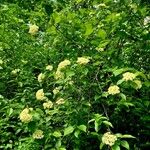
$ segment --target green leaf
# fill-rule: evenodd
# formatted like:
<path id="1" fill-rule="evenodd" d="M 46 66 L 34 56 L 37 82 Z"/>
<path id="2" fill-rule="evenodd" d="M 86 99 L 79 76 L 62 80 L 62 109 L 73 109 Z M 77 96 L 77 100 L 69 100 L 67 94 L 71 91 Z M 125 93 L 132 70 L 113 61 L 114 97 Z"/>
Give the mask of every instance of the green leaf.
<path id="1" fill-rule="evenodd" d="M 96 121 L 94 120 L 96 119 L 92 119 L 87 122 L 89 123 Z"/>
<path id="2" fill-rule="evenodd" d="M 131 135 L 125 134 L 124 136 L 123 134 L 121 138 L 137 138 Z"/>
<path id="3" fill-rule="evenodd" d="M 101 38 L 101 39 L 105 39 L 107 35 L 107 33 L 102 29 L 101 28 L 98 32 L 97 36 Z"/>
<path id="4" fill-rule="evenodd" d="M 62 147 L 60 148 L 58 149 L 60 150 L 65 150 L 67 149 Z"/>
<path id="5" fill-rule="evenodd" d="M 111 122 L 107 121 L 103 121 L 104 124 L 113 128 L 113 124 L 112 126 Z"/>
<path id="6" fill-rule="evenodd" d="M 13 109 L 11 107 L 9 110 L 9 115 L 8 113 L 9 116 L 13 113 Z"/>
<path id="7" fill-rule="evenodd" d="M 120 68 L 122 69 L 117 69 L 116 71 L 116 68 L 113 72 L 114 75 L 117 76 L 128 70 L 128 68 Z"/>
<path id="8" fill-rule="evenodd" d="M 91 23 L 87 23 L 85 24 L 86 30 L 85 35 L 87 36 L 91 34 L 93 32 L 93 28 Z"/>
<path id="9" fill-rule="evenodd" d="M 121 145 L 127 149 L 129 150 L 129 145 L 127 141 L 121 141 Z"/>
<path id="10" fill-rule="evenodd" d="M 110 41 L 111 40 L 105 40 L 101 42 L 100 43 L 98 46 L 98 48 L 105 48 L 107 44 L 108 45 Z"/>
<path id="11" fill-rule="evenodd" d="M 140 76 L 146 80 L 147 80 L 147 77 L 141 72 L 136 72 L 135 74 L 136 76 Z"/>
<path id="12" fill-rule="evenodd" d="M 74 133 L 74 134 L 77 139 L 80 133 L 80 130 L 76 130 Z"/>
<path id="13" fill-rule="evenodd" d="M 85 125 L 82 125 L 78 126 L 78 130 L 79 129 L 82 131 L 86 132 L 87 127 Z"/>
<path id="14" fill-rule="evenodd" d="M 140 89 L 142 86 L 142 84 L 140 80 L 134 80 L 134 82 L 135 82 L 137 86 L 136 85 L 136 89 Z"/>
<path id="15" fill-rule="evenodd" d="M 83 1 L 84 0 L 76 0 L 77 4 Z"/>
<path id="16" fill-rule="evenodd" d="M 125 107 L 133 106 L 135 105 L 129 102 L 122 102 L 119 104 L 123 105 L 127 106 Z"/>
<path id="17" fill-rule="evenodd" d="M 55 146 L 58 150 L 59 147 L 61 147 L 61 140 L 60 139 L 56 142 Z"/>
<path id="18" fill-rule="evenodd" d="M 94 125 L 95 123 L 95 131 L 98 132 L 99 130 L 99 126 L 98 122 L 95 121 Z"/>
<path id="19" fill-rule="evenodd" d="M 74 131 L 74 127 L 72 126 L 70 126 L 64 129 L 64 136 L 65 136 L 72 133 Z"/>
<path id="20" fill-rule="evenodd" d="M 116 144 L 112 146 L 112 150 L 120 150 L 120 146 Z"/>
<path id="21" fill-rule="evenodd" d="M 123 100 L 126 100 L 126 95 L 122 93 L 119 94 Z"/>
<path id="22" fill-rule="evenodd" d="M 105 143 L 101 143 L 99 147 L 100 149 L 101 150 L 103 148 L 104 144 Z"/>
<path id="23" fill-rule="evenodd" d="M 70 71 L 70 70 L 66 72 L 66 75 L 67 77 L 71 77 L 75 75 L 74 71 Z"/>
<path id="24" fill-rule="evenodd" d="M 125 81 L 123 79 L 119 79 L 121 80 L 118 80 L 117 85 L 119 85 Z"/>
<path id="25" fill-rule="evenodd" d="M 56 24 L 60 22 L 61 20 L 60 14 L 56 13 L 53 13 L 53 17 L 55 21 Z"/>
<path id="26" fill-rule="evenodd" d="M 55 131 L 53 134 L 54 137 L 61 137 L 62 135 L 60 131 Z"/>
<path id="27" fill-rule="evenodd" d="M 118 136 L 117 137 L 121 138 L 122 136 L 122 134 L 118 133 L 114 135 Z"/>

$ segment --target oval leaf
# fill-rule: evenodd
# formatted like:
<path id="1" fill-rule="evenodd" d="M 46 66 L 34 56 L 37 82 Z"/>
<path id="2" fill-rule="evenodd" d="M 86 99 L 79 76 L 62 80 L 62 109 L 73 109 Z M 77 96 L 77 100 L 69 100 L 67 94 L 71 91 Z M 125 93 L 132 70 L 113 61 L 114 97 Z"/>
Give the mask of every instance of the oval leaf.
<path id="1" fill-rule="evenodd" d="M 82 131 L 86 132 L 86 128 L 88 128 L 84 125 L 80 125 L 79 127 L 78 125 L 78 129 L 80 129 Z"/>
<path id="2" fill-rule="evenodd" d="M 72 126 L 70 126 L 64 129 L 64 136 L 65 136 L 72 133 L 74 131 L 74 127 Z"/>
<path id="3" fill-rule="evenodd" d="M 121 141 L 121 145 L 127 149 L 129 150 L 129 145 L 127 141 Z"/>
<path id="4" fill-rule="evenodd" d="M 53 134 L 53 136 L 57 137 L 61 137 L 62 135 L 60 131 L 55 131 Z"/>

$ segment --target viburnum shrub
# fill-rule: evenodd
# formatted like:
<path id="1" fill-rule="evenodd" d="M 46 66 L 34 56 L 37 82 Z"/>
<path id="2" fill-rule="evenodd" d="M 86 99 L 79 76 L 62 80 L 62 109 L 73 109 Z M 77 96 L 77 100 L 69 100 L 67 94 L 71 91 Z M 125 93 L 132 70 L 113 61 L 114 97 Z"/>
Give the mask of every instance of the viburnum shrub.
<path id="1" fill-rule="evenodd" d="M 150 20 L 148 7 L 142 1 L 120 0 L 77 0 L 69 1 L 62 0 L 54 1 L 30 0 L 32 1 L 2 0 L 0 7 L 0 31 L 1 35 L 0 50 L 0 114 L 1 118 L 0 123 L 0 149 L 29 150 L 93 150 L 101 149 L 104 150 L 110 149 L 114 150 L 127 149 L 143 149 L 149 146 L 148 136 L 149 138 L 149 88 L 150 84 L 148 71 L 149 58 L 145 58 L 149 51 L 148 45 L 150 42 L 148 37 Z"/>

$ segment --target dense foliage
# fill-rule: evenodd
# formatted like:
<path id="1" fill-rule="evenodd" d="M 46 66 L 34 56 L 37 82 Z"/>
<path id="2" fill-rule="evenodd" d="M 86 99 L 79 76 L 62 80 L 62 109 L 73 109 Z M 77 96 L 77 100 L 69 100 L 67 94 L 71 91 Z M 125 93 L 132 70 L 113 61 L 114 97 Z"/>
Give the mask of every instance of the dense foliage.
<path id="1" fill-rule="evenodd" d="M 1 0 L 0 5 L 0 109 L 0 149 L 29 150 L 96 150 L 101 149 L 105 150 L 110 149 L 114 150 L 127 149 L 145 149 L 149 147 L 150 125 L 149 109 L 150 65 L 149 49 L 150 41 L 149 32 L 150 30 L 149 1 L 131 0 Z"/>

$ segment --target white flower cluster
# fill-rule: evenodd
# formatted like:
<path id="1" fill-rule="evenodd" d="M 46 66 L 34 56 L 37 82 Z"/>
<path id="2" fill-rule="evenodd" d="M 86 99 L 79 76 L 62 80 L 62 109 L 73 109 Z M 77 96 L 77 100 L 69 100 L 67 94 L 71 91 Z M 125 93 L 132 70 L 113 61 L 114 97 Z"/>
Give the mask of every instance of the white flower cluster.
<path id="1" fill-rule="evenodd" d="M 71 64 L 72 63 L 68 60 L 63 60 L 65 61 L 60 62 L 58 66 L 58 70 L 62 70 L 63 69 L 67 66 Z"/>
<path id="2" fill-rule="evenodd" d="M 115 142 L 117 139 L 117 137 L 109 132 L 105 133 L 102 137 L 102 142 L 107 145 L 112 146 L 113 146 Z"/>
<path id="3" fill-rule="evenodd" d="M 42 139 L 44 137 L 43 132 L 42 130 L 37 130 L 33 133 L 32 137 L 35 139 Z"/>
<path id="4" fill-rule="evenodd" d="M 60 105 L 65 103 L 65 100 L 62 98 L 61 98 L 57 100 L 56 103 L 56 104 Z"/>
<path id="5" fill-rule="evenodd" d="M 20 114 L 19 117 L 21 121 L 27 123 L 31 121 L 32 119 L 32 114 L 31 116 L 30 112 L 32 109 L 25 108 Z"/>
<path id="6" fill-rule="evenodd" d="M 50 101 L 48 101 L 44 103 L 43 104 L 44 109 L 49 109 L 53 107 L 53 103 Z"/>
<path id="7" fill-rule="evenodd" d="M 59 93 L 60 92 L 60 88 L 58 87 L 56 87 L 53 91 L 54 96 L 55 95 Z"/>
<path id="8" fill-rule="evenodd" d="M 83 63 L 83 65 L 87 64 L 90 60 L 89 58 L 82 57 L 78 57 L 77 62 L 78 64 L 82 65 Z"/>
<path id="9" fill-rule="evenodd" d="M 36 94 L 36 99 L 41 101 L 46 99 L 45 95 L 43 91 L 43 89 L 41 89 L 37 91 Z"/>
<path id="10" fill-rule="evenodd" d="M 17 75 L 18 72 L 20 72 L 20 69 L 16 69 L 12 70 L 11 74 L 13 75 Z"/>
<path id="11" fill-rule="evenodd" d="M 29 28 L 29 33 L 32 35 L 34 35 L 38 32 L 39 28 L 38 26 L 34 24 L 35 25 L 30 25 Z"/>
<path id="12" fill-rule="evenodd" d="M 110 86 L 108 89 L 108 94 L 113 95 L 120 93 L 120 88 L 116 85 L 112 85 L 114 86 Z"/>
<path id="13" fill-rule="evenodd" d="M 136 75 L 135 77 L 135 74 L 128 72 L 127 72 L 123 74 L 123 80 L 127 81 L 129 80 L 133 81 L 131 80 L 135 79 Z"/>
<path id="14" fill-rule="evenodd" d="M 71 64 L 71 62 L 70 61 L 66 59 L 66 60 L 63 61 L 59 63 L 57 70 L 55 74 L 55 78 L 58 79 L 60 79 L 64 77 L 64 73 L 62 71 L 63 69 L 67 67 L 67 66 Z"/>
<path id="15" fill-rule="evenodd" d="M 53 70 L 53 66 L 51 65 L 47 65 L 46 68 L 46 70 L 50 71 Z"/>
<path id="16" fill-rule="evenodd" d="M 148 25 L 150 22 L 150 16 L 146 16 L 144 19 L 144 26 Z"/>
<path id="17" fill-rule="evenodd" d="M 43 81 L 45 78 L 45 74 L 41 73 L 38 75 L 38 81 L 39 83 L 43 82 Z"/>

